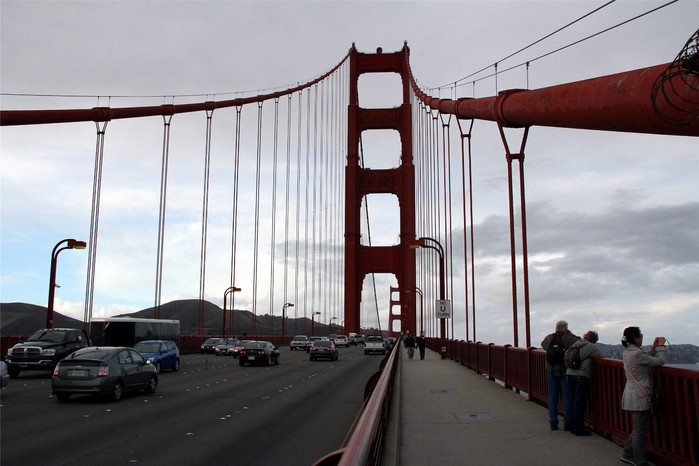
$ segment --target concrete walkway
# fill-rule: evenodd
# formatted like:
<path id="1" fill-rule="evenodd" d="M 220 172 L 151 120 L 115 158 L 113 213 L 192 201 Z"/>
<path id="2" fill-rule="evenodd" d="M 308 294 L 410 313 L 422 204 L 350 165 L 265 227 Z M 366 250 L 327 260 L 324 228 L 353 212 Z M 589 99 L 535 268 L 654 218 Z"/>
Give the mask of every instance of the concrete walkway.
<path id="1" fill-rule="evenodd" d="M 449 359 L 442 360 L 438 353 L 428 350 L 424 360 L 420 360 L 418 351 L 411 361 L 402 347 L 401 356 L 383 461 L 384 465 L 418 466 L 451 465 L 621 465 L 622 448 L 599 436 L 577 437 L 564 430 L 550 431 L 546 408 L 526 399 L 520 395 L 497 384 Z"/>

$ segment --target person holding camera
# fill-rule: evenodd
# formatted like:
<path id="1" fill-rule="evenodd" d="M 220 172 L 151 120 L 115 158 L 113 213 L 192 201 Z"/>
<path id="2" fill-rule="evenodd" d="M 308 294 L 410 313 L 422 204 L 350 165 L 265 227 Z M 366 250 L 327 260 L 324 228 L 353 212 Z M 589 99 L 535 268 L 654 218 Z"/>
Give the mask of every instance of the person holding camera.
<path id="1" fill-rule="evenodd" d="M 626 377 L 626 383 L 622 397 L 622 410 L 631 411 L 633 418 L 633 430 L 625 442 L 621 461 L 628 464 L 639 466 L 644 466 L 648 464 L 645 448 L 645 440 L 650 427 L 651 417 L 650 404 L 648 397 L 652 392 L 650 373 L 651 368 L 664 365 L 667 359 L 666 339 L 662 337 L 656 337 L 648 355 L 641 347 L 643 342 L 643 335 L 639 327 L 629 327 L 624 330 L 622 344 L 625 348 L 623 355 L 623 360 Z"/>

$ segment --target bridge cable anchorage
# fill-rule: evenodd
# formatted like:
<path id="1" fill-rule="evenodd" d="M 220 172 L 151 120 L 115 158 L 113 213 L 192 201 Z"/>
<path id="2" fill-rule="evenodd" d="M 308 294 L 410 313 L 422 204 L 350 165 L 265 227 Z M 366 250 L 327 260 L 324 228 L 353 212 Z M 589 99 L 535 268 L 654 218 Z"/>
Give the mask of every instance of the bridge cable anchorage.
<path id="1" fill-rule="evenodd" d="M 107 126 L 110 120 L 108 108 L 99 107 L 95 109 L 102 115 L 101 119 L 95 121 L 97 137 L 96 138 L 95 161 L 93 180 L 93 189 L 90 228 L 86 286 L 86 293 L 84 307 L 84 321 L 87 326 L 89 332 L 89 324 L 92 319 L 92 315 L 94 296 L 95 270 L 100 206 L 105 136 Z"/>
<path id="2" fill-rule="evenodd" d="M 678 55 L 662 74 L 657 78 L 652 88 L 651 97 L 655 113 L 666 122 L 673 125 L 685 125 L 699 119 L 699 101 L 691 98 L 686 90 L 699 91 L 699 31 L 698 29 L 686 43 Z"/>
<path id="3" fill-rule="evenodd" d="M 465 302 L 465 311 L 466 341 L 469 341 L 469 287 L 468 245 L 467 237 L 466 196 L 466 185 L 465 167 L 466 151 L 464 147 L 464 141 L 466 141 L 468 158 L 469 209 L 470 223 L 470 229 L 471 287 L 470 287 L 472 303 L 471 302 L 473 337 L 473 341 L 476 341 L 476 324 L 475 301 L 475 258 L 473 207 L 472 157 L 472 147 L 471 143 L 474 120 L 470 118 L 468 128 L 465 132 L 461 124 L 461 119 L 456 119 L 458 125 L 461 138 L 462 193 L 463 218 L 464 230 L 464 260 Z"/>

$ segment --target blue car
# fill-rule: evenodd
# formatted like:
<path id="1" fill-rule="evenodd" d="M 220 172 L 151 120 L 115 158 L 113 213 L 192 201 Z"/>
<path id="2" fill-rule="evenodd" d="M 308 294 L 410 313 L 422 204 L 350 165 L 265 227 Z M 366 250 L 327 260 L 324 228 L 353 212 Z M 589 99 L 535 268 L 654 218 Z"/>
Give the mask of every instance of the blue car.
<path id="1" fill-rule="evenodd" d="M 149 340 L 137 343 L 133 348 L 144 356 L 156 369 L 157 373 L 165 369 L 170 369 L 174 371 L 178 371 L 180 366 L 179 350 L 174 342 L 162 340 Z"/>

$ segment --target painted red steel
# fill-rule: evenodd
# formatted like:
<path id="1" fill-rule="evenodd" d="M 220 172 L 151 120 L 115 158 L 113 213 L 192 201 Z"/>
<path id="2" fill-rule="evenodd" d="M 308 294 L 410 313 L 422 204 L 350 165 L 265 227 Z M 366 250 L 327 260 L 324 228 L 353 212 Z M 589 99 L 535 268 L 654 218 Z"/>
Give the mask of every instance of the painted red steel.
<path id="1" fill-rule="evenodd" d="M 660 118 L 654 109 L 651 95 L 655 81 L 670 65 L 666 64 L 534 90 L 511 90 L 500 92 L 498 96 L 482 98 L 441 99 L 429 96 L 420 90 L 411 75 L 413 90 L 426 105 L 445 114 L 451 114 L 461 119 L 475 119 L 495 121 L 506 127 L 543 126 L 583 129 L 673 135 L 699 136 L 699 119 L 685 125 L 673 125 Z M 688 102 L 699 102 L 699 77 L 685 75 L 686 82 L 680 75 L 673 78 L 671 85 L 677 89 L 684 89 L 684 99 Z M 685 117 L 685 113 L 680 112 L 664 101 L 656 101 L 659 110 L 670 116 Z"/>
<path id="2" fill-rule="evenodd" d="M 648 453 L 654 457 L 656 463 L 660 465 L 691 465 L 699 463 L 699 372 L 672 367 L 662 367 L 652 372 L 653 385 L 658 388 L 662 396 L 663 412 L 661 416 L 653 418 L 653 427 L 646 444 Z M 447 356 L 455 361 L 527 395 L 530 400 L 546 406 L 548 399 L 544 351 L 532 348 L 528 349 L 452 340 L 447 343 Z M 633 428 L 630 413 L 621 410 L 621 399 L 626 381 L 622 361 L 609 359 L 594 359 L 594 376 L 591 382 L 590 400 L 586 412 L 586 424 L 600 434 L 619 444 L 623 443 Z M 441 341 L 437 338 L 428 338 L 428 346 L 438 352 Z"/>
<path id="3" fill-rule="evenodd" d="M 0 111 L 0 126 L 5 126 L 94 121 L 100 122 L 121 119 L 206 111 L 212 111 L 216 109 L 241 106 L 286 96 L 310 87 L 324 80 L 342 66 L 349 57 L 349 52 L 335 67 L 315 80 L 284 90 L 266 94 L 222 101 L 210 101 L 186 104 L 171 104 L 156 106 L 132 107 L 115 108 L 107 107 L 98 107 L 90 109 L 33 110 L 6 110 Z"/>
<path id="4" fill-rule="evenodd" d="M 389 316 L 389 332 L 393 331 L 395 321 L 400 322 L 400 330 L 416 332 L 416 294 L 408 291 L 415 289 L 415 251 L 408 246 L 407 242 L 415 239 L 415 177 L 412 156 L 412 115 L 410 101 L 410 85 L 407 70 L 407 45 L 401 52 L 383 53 L 380 49 L 374 54 L 359 53 L 353 45 L 349 55 L 350 59 L 347 152 L 347 163 L 345 171 L 345 327 L 348 332 L 360 332 L 360 308 L 362 287 L 365 276 L 370 273 L 394 273 L 398 283 L 401 313 Z M 392 246 L 369 246 L 361 244 L 361 207 L 364 196 L 375 193 L 389 193 L 397 196 L 400 208 L 400 244 Z M 365 130 L 397 130 L 401 143 L 401 163 L 398 168 L 376 170 L 360 167 L 359 160 L 361 135 Z M 398 108 L 359 108 L 358 81 L 363 73 L 383 73 L 387 72 L 398 73 L 402 78 L 403 102 Z"/>

